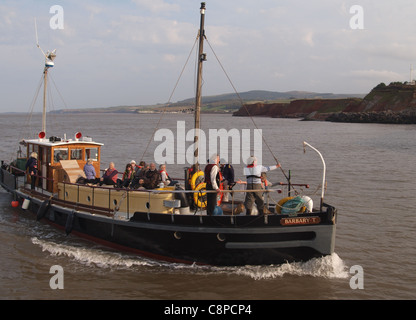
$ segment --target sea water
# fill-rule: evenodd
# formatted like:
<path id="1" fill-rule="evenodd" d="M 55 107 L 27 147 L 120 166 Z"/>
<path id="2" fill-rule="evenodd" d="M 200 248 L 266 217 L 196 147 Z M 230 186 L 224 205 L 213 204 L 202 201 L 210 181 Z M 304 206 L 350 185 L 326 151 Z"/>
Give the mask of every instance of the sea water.
<path id="1" fill-rule="evenodd" d="M 220 300 L 235 299 L 283 300 L 292 299 L 416 299 L 415 260 L 416 226 L 414 210 L 416 203 L 416 174 L 413 168 L 416 158 L 416 125 L 357 124 L 301 121 L 291 119 L 253 118 L 265 137 L 262 155 L 264 165 L 272 165 L 278 159 L 286 173 L 290 170 L 293 183 L 308 183 L 311 188 L 302 188 L 303 193 L 312 197 L 316 206 L 321 195 L 322 163 L 317 153 L 310 149 L 303 150 L 303 141 L 310 143 L 323 154 L 326 164 L 326 187 L 324 201 L 336 207 L 338 212 L 335 254 L 306 262 L 265 266 L 219 267 L 175 264 L 157 261 L 113 250 L 64 232 L 37 220 L 30 212 L 11 207 L 12 196 L 0 189 L 0 244 L 1 250 L 0 279 L 0 299 L 216 299 Z M 160 114 L 125 115 L 121 114 L 89 115 L 53 115 L 56 126 L 47 124 L 50 135 L 58 136 L 66 133 L 68 137 L 78 131 L 104 144 L 100 166 L 104 168 L 113 160 L 118 170 L 123 171 L 126 164 L 131 160 L 152 162 L 154 149 L 160 142 L 152 141 L 152 135 L 157 129 Z M 0 119 L 0 153 L 2 159 L 8 161 L 17 155 L 18 140 L 25 136 L 20 124 L 25 122 L 25 115 L 3 115 Z M 203 115 L 202 128 L 244 129 L 254 128 L 251 119 L 224 115 Z M 186 121 L 187 126 L 192 126 L 192 114 L 168 114 L 159 123 L 159 128 L 176 128 L 177 121 Z M 62 266 L 64 283 L 64 289 L 51 289 L 51 266 Z M 168 165 L 167 171 L 171 177 L 183 178 L 184 166 Z M 279 169 L 267 174 L 271 182 L 286 182 Z M 357 266 L 362 268 L 362 288 L 353 285 Z M 242 178 L 242 163 L 234 166 L 237 178 Z M 274 194 L 272 201 L 277 201 L 285 195 Z"/>

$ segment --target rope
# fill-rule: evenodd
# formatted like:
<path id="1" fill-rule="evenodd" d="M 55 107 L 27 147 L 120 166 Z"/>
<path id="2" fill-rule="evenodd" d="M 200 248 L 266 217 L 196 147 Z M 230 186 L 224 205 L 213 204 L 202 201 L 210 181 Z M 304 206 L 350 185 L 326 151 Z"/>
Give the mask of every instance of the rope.
<path id="1" fill-rule="evenodd" d="M 163 110 L 163 111 L 152 134 L 151 138 L 150 138 L 144 151 L 140 159 L 141 162 L 143 160 L 145 155 L 156 132 L 159 128 L 160 123 L 165 113 L 167 108 L 170 104 L 174 93 L 175 92 L 179 82 L 189 61 L 191 55 L 197 42 L 198 38 L 199 37 L 197 37 L 194 43 L 185 63 L 172 91 L 167 103 Z M 127 195 L 127 189 L 122 195 L 121 199 L 118 205 L 114 209 L 114 215 L 119 209 L 122 203 L 126 197 Z M 129 183 L 128 188 L 130 187 L 134 179 L 134 174 Z"/>
<path id="2" fill-rule="evenodd" d="M 36 91 L 29 108 L 29 113 L 23 126 L 22 126 L 20 131 L 18 135 L 18 139 L 19 141 L 23 139 L 24 137 L 23 131 L 28 132 L 28 135 L 30 135 L 32 130 L 30 125 L 33 114 L 33 109 L 40 91 L 44 77 L 43 73 L 39 81 Z M 15 159 L 14 152 L 14 148 L 13 146 L 10 150 L 9 159 L 9 163 L 10 163 Z"/>
<path id="3" fill-rule="evenodd" d="M 219 64 L 226 76 L 234 90 L 235 93 L 240 101 L 241 104 L 245 109 L 253 124 L 259 132 L 259 129 L 253 118 L 249 112 L 246 105 L 244 104 L 242 99 L 224 68 L 216 54 L 207 38 L 205 37 L 206 40 L 213 53 Z M 273 157 L 276 162 L 279 166 L 280 169 L 287 180 L 289 180 L 286 174 L 282 168 L 281 165 L 268 144 L 263 134 L 261 134 L 263 142 L 264 142 L 268 149 L 270 153 Z"/>
<path id="4" fill-rule="evenodd" d="M 143 160 L 145 155 L 156 132 L 159 128 L 160 122 L 165 113 L 168 106 L 170 105 L 172 97 L 184 72 L 184 71 L 196 44 L 199 37 L 197 37 L 184 65 L 176 83 L 174 87 L 166 105 L 163 110 L 162 114 L 159 119 L 151 137 L 149 140 L 140 160 L 141 161 Z"/>

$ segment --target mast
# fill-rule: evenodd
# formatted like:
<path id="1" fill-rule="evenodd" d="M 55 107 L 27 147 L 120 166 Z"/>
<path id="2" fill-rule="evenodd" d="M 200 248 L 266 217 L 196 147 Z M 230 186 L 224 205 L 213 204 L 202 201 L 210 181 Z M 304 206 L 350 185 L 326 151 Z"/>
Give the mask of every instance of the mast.
<path id="1" fill-rule="evenodd" d="M 45 66 L 44 71 L 44 87 L 43 104 L 42 123 L 42 133 L 43 131 L 46 135 L 46 106 L 47 88 L 47 81 L 48 67 Z"/>
<path id="2" fill-rule="evenodd" d="M 195 127 L 194 146 L 194 164 L 197 170 L 199 170 L 199 165 L 198 161 L 199 153 L 199 141 L 200 119 L 201 93 L 202 85 L 202 73 L 203 61 L 206 61 L 206 54 L 203 53 L 203 42 L 205 34 L 204 26 L 205 14 L 205 2 L 202 1 L 200 11 L 201 16 L 200 20 L 199 39 L 199 48 L 197 78 L 196 100 L 195 105 L 195 122 L 194 129 Z"/>
<path id="3" fill-rule="evenodd" d="M 56 55 L 56 49 L 50 52 L 51 51 L 44 52 L 41 48 L 39 44 L 36 19 L 33 21 L 35 22 L 35 26 L 36 44 L 42 53 L 42 54 L 45 58 L 44 75 L 44 91 L 43 102 L 42 123 L 42 132 L 46 134 L 46 110 L 47 90 L 47 81 L 48 69 L 54 66 L 54 64 L 53 60 L 55 59 Z"/>

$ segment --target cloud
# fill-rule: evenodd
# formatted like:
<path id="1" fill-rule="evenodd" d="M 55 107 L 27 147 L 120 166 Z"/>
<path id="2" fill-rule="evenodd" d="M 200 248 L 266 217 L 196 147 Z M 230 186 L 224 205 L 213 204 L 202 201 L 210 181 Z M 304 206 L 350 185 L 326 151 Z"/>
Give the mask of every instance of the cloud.
<path id="1" fill-rule="evenodd" d="M 213 49 L 238 91 L 257 89 L 283 91 L 298 90 L 342 93 L 347 92 L 363 93 L 380 82 L 407 81 L 410 63 L 416 64 L 416 44 L 415 23 L 416 2 L 412 0 L 398 0 L 394 2 L 382 0 L 363 3 L 365 30 L 352 30 L 349 25 L 351 17 L 350 8 L 355 2 L 344 0 L 291 1 L 243 0 L 236 2 L 217 0 L 210 0 L 207 4 L 205 29 L 209 44 L 205 42 L 204 49 L 208 56 L 204 69 L 204 92 L 212 94 L 226 93 L 232 91 L 209 46 Z M 199 3 L 192 0 L 132 0 L 128 1 L 70 0 L 59 1 L 65 12 L 65 30 L 50 30 L 49 25 L 51 5 L 43 2 L 2 0 L 0 6 L 0 66 L 4 76 L 9 80 L 0 87 L 0 93 L 5 105 L 21 108 L 31 99 L 43 62 L 35 43 L 33 17 L 37 16 L 40 44 L 44 50 L 57 48 L 58 55 L 53 73 L 58 87 L 69 105 L 89 107 L 122 104 L 130 105 L 160 103 L 162 91 L 172 87 L 196 39 L 199 26 Z M 175 96 L 179 100 L 191 97 L 194 90 L 178 90 Z M 192 88 L 193 67 L 186 70 Z M 194 66 L 195 53 L 188 65 Z"/>
<path id="2" fill-rule="evenodd" d="M 162 0 L 134 0 L 131 2 L 135 3 L 138 7 L 147 9 L 153 13 L 179 12 L 180 10 L 180 6 L 176 4 L 174 4 L 168 3 Z"/>
<path id="3" fill-rule="evenodd" d="M 384 81 L 388 82 L 389 81 L 403 81 L 403 75 L 393 71 L 385 70 L 379 70 L 370 69 L 366 70 L 355 70 L 350 72 L 350 76 L 357 77 L 363 79 L 377 80 L 385 79 Z"/>
<path id="4" fill-rule="evenodd" d="M 0 6 L 0 18 L 1 16 L 0 23 L 0 28 L 5 25 L 8 26 L 10 26 L 15 22 L 16 18 L 16 13 L 14 9 L 10 7 L 4 6 Z"/>
<path id="5" fill-rule="evenodd" d="M 314 32 L 311 30 L 309 30 L 305 32 L 302 38 L 302 42 L 307 45 L 311 47 L 315 46 L 313 38 L 314 36 Z"/>
<path id="6" fill-rule="evenodd" d="M 191 32 L 190 30 L 195 31 L 189 23 L 181 22 L 174 20 L 159 18 L 128 15 L 125 15 L 115 18 L 111 22 L 111 37 L 116 37 L 124 42 L 128 42 L 136 44 L 157 45 L 172 45 L 189 44 L 191 39 L 196 36 L 196 32 Z"/>

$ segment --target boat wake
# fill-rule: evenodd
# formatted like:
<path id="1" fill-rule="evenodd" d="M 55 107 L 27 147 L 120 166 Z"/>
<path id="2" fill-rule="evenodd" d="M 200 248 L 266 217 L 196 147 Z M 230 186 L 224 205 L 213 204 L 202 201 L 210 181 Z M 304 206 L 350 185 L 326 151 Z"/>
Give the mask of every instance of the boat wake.
<path id="1" fill-rule="evenodd" d="M 32 243 L 41 247 L 43 251 L 49 252 L 53 256 L 64 256 L 72 259 L 86 266 L 94 266 L 102 268 L 115 268 L 119 269 L 126 268 L 130 268 L 134 266 L 157 266 L 156 262 L 144 258 L 136 259 L 138 258 L 129 257 L 122 253 L 107 251 L 107 250 L 95 247 L 90 247 L 81 246 L 77 247 L 73 245 L 59 244 L 52 241 L 39 239 L 36 237 L 31 238 Z"/>
<path id="2" fill-rule="evenodd" d="M 279 278 L 286 275 L 319 277 L 329 279 L 341 279 L 348 278 L 349 275 L 347 267 L 341 258 L 335 253 L 331 254 L 331 255 L 319 258 L 315 258 L 305 262 L 297 262 L 287 263 L 276 266 L 246 266 L 236 270 L 237 274 L 248 276 L 256 280 Z"/>
<path id="3" fill-rule="evenodd" d="M 331 255 L 320 258 L 316 258 L 305 262 L 299 262 L 287 263 L 280 265 L 258 266 L 222 267 L 210 266 L 202 266 L 194 264 L 190 265 L 175 263 L 162 262 L 134 255 L 110 251 L 106 248 L 98 247 L 87 247 L 84 245 L 77 246 L 59 243 L 48 240 L 42 240 L 36 237 L 31 238 L 32 243 L 41 247 L 42 251 L 47 252 L 53 256 L 60 256 L 67 257 L 86 266 L 112 269 L 126 269 L 134 271 L 147 267 L 147 272 L 171 272 L 180 273 L 184 272 L 194 274 L 231 274 L 239 276 L 246 276 L 255 280 L 259 280 L 279 278 L 286 276 L 309 276 L 330 279 L 341 279 L 348 278 L 349 276 L 347 267 L 341 258 L 335 253 Z"/>

